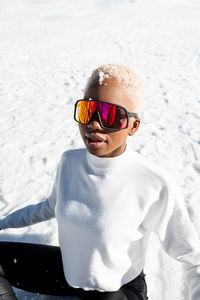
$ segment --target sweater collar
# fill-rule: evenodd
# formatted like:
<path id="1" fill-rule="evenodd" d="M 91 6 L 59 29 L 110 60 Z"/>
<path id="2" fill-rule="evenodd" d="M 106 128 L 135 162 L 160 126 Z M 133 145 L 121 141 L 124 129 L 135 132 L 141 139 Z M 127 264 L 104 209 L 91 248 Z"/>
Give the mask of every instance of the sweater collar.
<path id="1" fill-rule="evenodd" d="M 126 148 L 124 152 L 118 156 L 112 157 L 106 158 L 108 157 L 99 157 L 92 154 L 88 151 L 87 152 L 87 160 L 89 165 L 92 169 L 101 171 L 102 172 L 107 172 L 110 170 L 120 166 L 122 166 L 126 159 L 127 161 L 128 154 L 130 150 L 128 146 L 126 146 Z"/>

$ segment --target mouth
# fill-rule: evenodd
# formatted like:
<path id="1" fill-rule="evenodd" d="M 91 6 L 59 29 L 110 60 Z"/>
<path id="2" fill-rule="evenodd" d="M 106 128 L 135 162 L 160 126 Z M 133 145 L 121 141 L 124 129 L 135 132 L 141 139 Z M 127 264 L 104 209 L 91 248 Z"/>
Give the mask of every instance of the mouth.
<path id="1" fill-rule="evenodd" d="M 102 146 L 102 145 L 107 142 L 101 137 L 96 135 L 88 134 L 86 134 L 85 137 L 86 137 L 86 141 L 87 145 L 93 148 L 97 148 Z"/>

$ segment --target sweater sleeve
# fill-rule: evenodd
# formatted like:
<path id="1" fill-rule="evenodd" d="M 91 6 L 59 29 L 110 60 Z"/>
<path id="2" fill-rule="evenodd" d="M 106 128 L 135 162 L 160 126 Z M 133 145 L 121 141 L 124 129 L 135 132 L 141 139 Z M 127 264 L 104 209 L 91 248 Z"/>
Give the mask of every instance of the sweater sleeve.
<path id="1" fill-rule="evenodd" d="M 200 240 L 196 231 L 191 221 L 186 207 L 184 201 L 184 197 L 180 188 L 176 181 L 170 176 L 165 182 L 163 186 L 159 201 L 161 204 L 161 209 L 158 213 L 159 221 L 155 229 L 155 233 L 156 233 L 164 250 L 172 257 L 179 261 L 184 263 L 184 276 L 189 289 L 190 300 L 200 300 Z"/>
<path id="2" fill-rule="evenodd" d="M 13 228 L 18 228 L 27 226 L 35 224 L 52 218 L 55 217 L 54 209 L 56 204 L 57 198 L 57 191 L 59 176 L 59 171 L 61 163 L 61 160 L 60 162 L 57 169 L 56 175 L 53 186 L 52 191 L 49 197 L 43 201 L 38 203 L 39 204 L 31 205 L 27 206 L 12 213 L 2 219 L 0 219 L 0 228 L 2 229 Z"/>

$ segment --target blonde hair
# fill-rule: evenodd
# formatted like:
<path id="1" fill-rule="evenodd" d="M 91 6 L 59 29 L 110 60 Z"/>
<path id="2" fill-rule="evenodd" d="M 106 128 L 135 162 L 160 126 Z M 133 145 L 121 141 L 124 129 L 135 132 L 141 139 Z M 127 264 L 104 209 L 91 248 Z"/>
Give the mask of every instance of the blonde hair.
<path id="1" fill-rule="evenodd" d="M 98 84 L 102 84 L 103 80 L 106 78 L 113 78 L 117 80 L 125 89 L 129 96 L 131 97 L 133 105 L 134 112 L 136 112 L 140 118 L 141 116 L 143 111 L 144 105 L 144 90 L 142 81 L 140 77 L 132 70 L 128 67 L 123 65 L 115 64 L 104 64 L 94 70 L 89 78 L 84 92 L 86 93 L 86 92 L 90 86 Z"/>

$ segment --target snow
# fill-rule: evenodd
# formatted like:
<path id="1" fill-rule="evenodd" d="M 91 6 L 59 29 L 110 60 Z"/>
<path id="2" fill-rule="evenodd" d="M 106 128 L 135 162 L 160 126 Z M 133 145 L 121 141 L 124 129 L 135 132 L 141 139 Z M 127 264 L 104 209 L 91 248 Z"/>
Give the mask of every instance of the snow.
<path id="1" fill-rule="evenodd" d="M 20 0 L 16 1 L 0 0 L 0 38 L 1 42 L 0 53 L 0 181 L 0 218 L 17 209 L 42 200 L 50 194 L 58 161 L 62 152 L 68 149 L 83 146 L 76 123 L 73 119 L 73 110 L 75 101 L 82 97 L 87 78 L 95 68 L 104 63 L 119 63 L 127 65 L 137 72 L 144 81 L 146 92 L 145 109 L 139 131 L 127 141 L 134 149 L 170 171 L 182 188 L 189 214 L 200 237 L 200 207 L 199 203 L 200 167 L 200 93 L 199 81 L 200 61 L 200 31 L 199 27 L 200 5 L 199 0 L 138 0 L 134 1 L 122 0 L 86 0 L 58 0 Z M 160 247 L 156 237 L 152 236 L 148 251 L 145 269 L 149 300 L 188 299 L 188 291 L 183 279 L 182 265 L 164 253 Z M 53 244 L 58 245 L 56 221 L 52 220 L 26 228 L 1 231 L 0 240 L 6 240 Z M 45 300 L 65 298 L 36 295 L 15 289 L 19 299 Z"/>
<path id="2" fill-rule="evenodd" d="M 104 73 L 105 72 L 101 71 L 99 73 L 99 84 L 102 85 L 103 81 L 105 78 L 109 78 L 109 75 Z M 106 83 L 105 84 L 106 86 Z"/>

